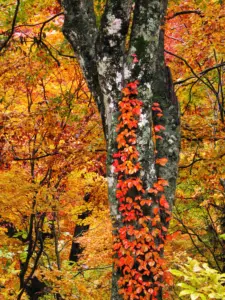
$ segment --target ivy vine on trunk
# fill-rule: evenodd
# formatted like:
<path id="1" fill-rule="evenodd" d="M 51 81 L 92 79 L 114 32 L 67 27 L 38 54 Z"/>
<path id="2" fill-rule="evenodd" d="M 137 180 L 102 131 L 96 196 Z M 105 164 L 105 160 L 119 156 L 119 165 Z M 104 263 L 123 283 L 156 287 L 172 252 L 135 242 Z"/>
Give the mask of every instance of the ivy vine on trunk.
<path id="1" fill-rule="evenodd" d="M 112 282 L 112 300 L 127 299 L 162 299 L 162 286 L 168 275 L 164 269 L 163 252 L 175 192 L 180 143 L 179 120 L 179 106 L 174 92 L 170 70 L 165 66 L 164 57 L 164 49 L 163 24 L 168 0 L 141 0 L 137 1 L 127 0 L 107 0 L 100 26 L 96 26 L 96 20 L 92 0 L 64 0 L 65 21 L 63 31 L 73 48 L 101 115 L 107 146 L 108 157 L 107 162 L 107 169 L 109 196 L 114 238 L 114 264 Z"/>

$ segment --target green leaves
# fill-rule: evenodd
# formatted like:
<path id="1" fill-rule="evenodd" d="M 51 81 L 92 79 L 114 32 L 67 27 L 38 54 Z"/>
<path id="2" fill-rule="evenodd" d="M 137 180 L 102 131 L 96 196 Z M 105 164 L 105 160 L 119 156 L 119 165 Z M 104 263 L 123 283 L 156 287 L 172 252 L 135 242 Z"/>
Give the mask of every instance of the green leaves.
<path id="1" fill-rule="evenodd" d="M 196 260 L 192 260 L 190 257 L 187 264 L 180 266 L 180 270 L 171 270 L 172 274 L 179 278 L 179 281 L 183 279 L 185 282 L 179 282 L 177 285 L 180 289 L 179 297 L 187 296 L 191 297 L 189 299 L 193 300 L 200 299 L 204 300 L 213 299 L 223 299 L 225 292 L 225 285 L 224 287 L 225 279 L 225 274 L 219 274 L 217 270 L 211 268 L 205 263 L 201 264 Z"/>

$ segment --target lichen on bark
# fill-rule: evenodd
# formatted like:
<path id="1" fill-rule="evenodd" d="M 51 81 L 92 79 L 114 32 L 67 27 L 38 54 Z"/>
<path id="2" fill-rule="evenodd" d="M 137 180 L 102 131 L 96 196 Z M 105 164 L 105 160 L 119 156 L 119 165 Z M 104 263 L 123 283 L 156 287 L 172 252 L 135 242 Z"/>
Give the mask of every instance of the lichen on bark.
<path id="1" fill-rule="evenodd" d="M 119 112 L 118 104 L 122 97 L 121 91 L 127 83 L 139 80 L 138 96 L 143 103 L 137 131 L 137 148 L 139 155 L 139 161 L 142 167 L 139 176 L 146 190 L 151 189 L 159 178 L 163 178 L 169 182 L 169 186 L 164 189 L 171 208 L 173 203 L 176 181 L 179 152 L 179 108 L 174 96 L 173 88 L 169 74 L 164 62 L 163 33 L 160 29 L 163 22 L 167 4 L 167 0 L 140 0 L 136 1 L 126 0 L 108 0 L 99 28 L 97 28 L 92 1 L 88 0 L 64 0 L 63 5 L 65 9 L 65 22 L 63 31 L 73 48 L 82 68 L 89 87 L 95 99 L 102 118 L 103 126 L 107 144 L 107 169 L 109 197 L 112 221 L 116 230 L 124 226 L 119 209 L 119 205 L 116 195 L 117 175 L 114 171 L 113 164 L 113 154 L 118 151 L 116 138 Z M 118 292 L 118 278 L 124 275 L 118 270 L 113 270 L 112 283 L 112 300 L 123 299 Z M 164 125 L 165 129 L 161 134 L 162 139 L 154 141 L 154 127 L 159 124 Z M 158 102 L 163 112 L 163 118 L 158 118 L 152 111 L 153 102 Z M 156 158 L 168 158 L 168 164 L 161 166 L 156 164 Z M 153 203 L 152 207 L 148 208 L 145 213 L 151 215 L 153 208 L 159 204 Z M 168 222 L 161 216 L 163 225 L 168 226 Z M 130 35 L 129 40 L 129 47 L 127 47 L 128 30 Z M 155 299 L 161 299 L 161 291 Z M 132 14 L 132 25 L 130 22 Z"/>

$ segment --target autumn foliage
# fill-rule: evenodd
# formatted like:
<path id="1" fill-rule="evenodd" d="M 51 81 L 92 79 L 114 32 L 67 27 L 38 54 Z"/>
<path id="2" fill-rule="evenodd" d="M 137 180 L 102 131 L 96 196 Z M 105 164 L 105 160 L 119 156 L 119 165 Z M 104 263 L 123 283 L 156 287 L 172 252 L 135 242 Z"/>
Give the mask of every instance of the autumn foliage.
<path id="1" fill-rule="evenodd" d="M 136 147 L 136 137 L 139 119 L 141 113 L 142 101 L 138 99 L 138 80 L 130 83 L 122 90 L 123 98 L 118 104 L 120 112 L 119 121 L 117 128 L 118 134 L 117 138 L 118 148 L 118 152 L 113 155 L 114 159 L 113 167 L 118 175 L 118 179 L 116 195 L 119 203 L 119 209 L 122 213 L 122 226 L 115 235 L 113 248 L 115 252 L 115 267 L 120 269 L 121 277 L 118 283 L 120 287 L 120 291 L 124 299 L 156 299 L 166 278 L 165 274 L 164 261 L 162 257 L 166 234 L 168 229 L 161 224 L 160 213 L 166 215 L 166 221 L 170 221 L 170 214 L 169 205 L 163 193 L 165 185 L 169 185 L 167 181 L 161 178 L 154 184 L 152 188 L 146 191 L 138 175 L 141 170 L 141 166 L 138 160 L 139 154 Z M 156 164 L 166 165 L 167 158 L 156 159 Z M 145 214 L 145 206 L 152 206 L 152 211 L 151 216 Z M 153 107 L 156 114 L 161 113 L 161 109 L 156 102 Z M 155 133 L 165 128 L 158 124 L 155 128 Z M 153 283 L 149 282 L 149 278 L 153 278 Z"/>
<path id="2" fill-rule="evenodd" d="M 91 94 L 88 89 L 73 51 L 62 35 L 63 13 L 58 1 L 24 1 L 19 7 L 15 28 L 11 32 L 12 18 L 18 2 L 6 1 L 0 5 L 1 20 L 0 43 L 1 53 L 0 110 L 0 299 L 72 299 L 110 299 L 111 264 L 120 272 L 119 284 L 120 294 L 124 299 L 155 299 L 165 291 L 162 299 L 178 299 L 181 286 L 177 289 L 165 263 L 172 268 L 186 269 L 187 256 L 208 264 L 219 279 L 225 271 L 225 209 L 224 200 L 225 186 L 224 165 L 225 161 L 224 94 L 224 52 L 225 8 L 223 3 L 214 0 L 196 1 L 192 0 L 184 1 L 170 0 L 165 29 L 165 56 L 173 75 L 175 88 L 181 107 L 182 143 L 176 201 L 173 216 L 164 192 L 168 182 L 163 178 L 158 178 L 151 188 L 145 188 L 138 175 L 142 170 L 136 145 L 142 104 L 138 94 L 138 87 L 141 83 L 137 80 L 129 83 L 123 88 L 118 106 L 119 116 L 117 130 L 117 151 L 113 155 L 113 167 L 117 177 L 116 196 L 122 217 L 119 230 L 114 229 L 112 239 L 107 194 L 106 163 L 106 149 L 100 117 Z M 166 129 L 160 122 L 164 112 L 156 100 L 152 105 L 152 113 L 158 122 L 152 129 L 154 143 L 163 139 L 161 133 Z M 95 1 L 95 11 L 99 25 L 106 1 Z M 69 259 L 72 247 L 76 241 L 81 250 L 76 262 Z M 165 157 L 158 158 L 156 153 L 155 164 L 164 168 L 169 160 Z M 74 229 L 78 226 L 88 229 L 74 238 Z M 194 267 L 188 273 L 188 281 L 192 283 L 195 275 Z M 193 287 L 206 298 L 207 294 L 194 282 Z M 207 266 L 199 271 L 207 277 Z M 136 64 L 140 58 L 134 55 L 131 59 Z M 191 295 L 183 293 L 182 299 L 190 299 Z M 166 226 L 162 226 L 161 215 L 166 219 Z M 184 281 L 175 277 L 175 284 Z M 151 208 L 151 215 L 144 213 Z M 167 225 L 171 219 L 170 230 Z"/>

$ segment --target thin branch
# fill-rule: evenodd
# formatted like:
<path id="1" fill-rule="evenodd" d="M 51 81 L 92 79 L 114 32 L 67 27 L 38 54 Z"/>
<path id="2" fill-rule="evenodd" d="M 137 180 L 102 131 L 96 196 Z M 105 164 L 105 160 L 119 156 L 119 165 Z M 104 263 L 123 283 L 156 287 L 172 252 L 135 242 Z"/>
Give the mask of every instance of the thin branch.
<path id="1" fill-rule="evenodd" d="M 53 152 L 55 153 L 48 153 L 44 155 L 36 157 L 24 158 L 20 158 L 15 156 L 13 159 L 13 160 L 18 161 L 25 161 L 30 160 L 28 161 L 36 160 L 50 156 L 56 155 L 60 153 L 57 152 Z"/>
<path id="2" fill-rule="evenodd" d="M 199 10 L 185 10 L 187 11 L 182 11 L 174 13 L 172 16 L 165 18 L 168 20 L 170 20 L 178 16 L 188 14 L 196 14 L 200 16 L 201 17 L 203 17 L 203 15 L 201 11 Z"/>
<path id="3" fill-rule="evenodd" d="M 223 62 L 221 63 L 211 67 L 207 68 L 199 73 L 198 75 L 199 77 L 204 75 L 212 70 L 217 69 L 221 67 L 225 66 L 225 62 Z M 187 81 L 196 78 L 193 76 L 189 76 L 191 77 L 185 78 L 185 79 L 174 82 L 174 85 L 181 84 Z M 168 54 L 178 57 L 176 58 L 181 58 L 172 53 L 168 53 Z M 167 52 L 165 49 L 166 54 Z"/>
<path id="4" fill-rule="evenodd" d="M 192 166 L 197 162 L 203 160 L 202 158 L 198 158 L 200 159 L 193 160 L 190 164 L 187 165 L 183 165 L 179 166 L 179 169 L 187 168 Z"/>
<path id="5" fill-rule="evenodd" d="M 187 61 L 187 60 L 180 56 L 169 51 L 165 49 L 164 48 L 164 52 L 179 59 L 183 61 L 188 68 L 189 68 L 191 72 L 194 76 L 195 77 L 199 80 L 211 90 L 212 90 L 211 86 L 201 78 L 201 76 L 197 74 L 191 66 Z"/>
<path id="6" fill-rule="evenodd" d="M 35 27 L 41 25 L 43 25 L 43 23 L 47 23 L 59 16 L 61 15 L 65 15 L 63 14 L 65 13 L 61 12 L 53 16 L 45 21 L 33 24 L 23 24 L 15 26 L 14 25 L 14 29 L 20 28 L 23 27 Z M 9 32 L 10 31 L 8 30 L 3 33 L 5 34 Z"/>
<path id="7" fill-rule="evenodd" d="M 77 59 L 77 57 L 72 55 L 62 53 L 61 51 L 56 48 L 46 40 L 45 43 L 47 43 L 49 46 L 51 48 L 58 53 L 59 56 L 70 58 L 75 59 Z"/>
<path id="8" fill-rule="evenodd" d="M 208 72 L 214 69 L 215 69 L 225 66 L 225 62 L 221 62 L 221 63 L 216 65 L 212 67 L 210 67 L 206 69 L 201 72 L 200 71 L 200 75 L 203 75 Z"/>
<path id="9" fill-rule="evenodd" d="M 197 144 L 196 150 L 194 155 L 193 160 L 194 161 L 196 162 L 197 158 L 195 161 L 195 158 L 197 154 L 199 146 L 199 141 Z M 193 163 L 190 168 L 190 176 L 192 173 Z M 200 159 L 200 158 L 199 157 L 199 159 Z"/>
<path id="10" fill-rule="evenodd" d="M 80 270 L 77 274 L 75 274 L 73 278 L 77 277 L 78 275 L 83 273 L 84 272 L 94 270 L 92 271 L 98 270 L 102 270 L 112 268 L 112 265 L 110 265 L 108 266 L 99 267 L 91 268 L 84 269 L 84 268 Z"/>
<path id="11" fill-rule="evenodd" d="M 5 47 L 6 47 L 9 41 L 13 35 L 15 27 L 17 17 L 19 9 L 20 4 L 20 0 L 17 0 L 17 2 L 14 15 L 12 23 L 12 26 L 11 31 L 7 39 L 1 44 L 0 45 L 0 51 Z"/>
<path id="12" fill-rule="evenodd" d="M 52 52 L 46 44 L 47 43 L 45 43 L 41 40 L 40 39 L 40 43 L 45 47 L 49 54 L 55 61 L 57 63 L 58 67 L 60 67 L 60 63 L 58 59 L 52 54 Z"/>
<path id="13" fill-rule="evenodd" d="M 175 219 L 181 224 L 185 231 L 183 231 L 187 234 L 188 234 L 189 237 L 193 245 L 198 252 L 202 257 L 205 257 L 204 253 L 200 247 L 198 247 L 198 246 L 195 242 L 195 240 L 194 240 L 192 235 L 189 230 L 189 229 L 184 223 L 182 219 L 177 216 L 174 216 Z"/>
<path id="14" fill-rule="evenodd" d="M 189 93 L 189 100 L 184 109 L 182 113 L 181 111 L 181 116 L 184 116 L 185 113 L 188 108 L 190 103 L 191 103 L 192 99 L 192 90 L 195 85 L 199 80 L 198 79 L 194 82 L 193 82 L 190 88 Z"/>
<path id="15" fill-rule="evenodd" d="M 61 12 L 53 16 L 47 20 L 43 22 L 42 23 L 42 26 L 41 26 L 39 36 L 40 34 L 40 40 L 45 26 L 45 25 L 56 18 L 57 17 L 61 15 L 65 15 L 63 14 L 65 13 Z M 41 24 L 38 24 L 40 25 L 41 25 Z"/>

